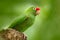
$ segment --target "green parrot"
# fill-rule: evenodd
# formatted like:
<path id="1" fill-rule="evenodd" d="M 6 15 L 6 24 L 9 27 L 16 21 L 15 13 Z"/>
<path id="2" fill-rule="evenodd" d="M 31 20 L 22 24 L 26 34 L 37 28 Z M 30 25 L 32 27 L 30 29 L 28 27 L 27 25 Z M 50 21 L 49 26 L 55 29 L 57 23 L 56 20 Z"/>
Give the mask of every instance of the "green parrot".
<path id="1" fill-rule="evenodd" d="M 29 7 L 24 13 L 23 17 L 15 24 L 12 28 L 17 30 L 21 32 L 23 32 L 29 27 L 33 24 L 36 17 L 39 13 L 40 9 L 39 7 L 35 8 L 33 7 Z"/>

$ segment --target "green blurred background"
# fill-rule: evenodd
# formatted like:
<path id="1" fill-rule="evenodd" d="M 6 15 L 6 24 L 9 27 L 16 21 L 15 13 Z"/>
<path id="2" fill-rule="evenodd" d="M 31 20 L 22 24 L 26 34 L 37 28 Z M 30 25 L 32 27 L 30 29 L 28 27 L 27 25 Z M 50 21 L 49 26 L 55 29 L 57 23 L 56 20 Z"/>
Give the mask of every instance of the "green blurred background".
<path id="1" fill-rule="evenodd" d="M 0 0 L 0 30 L 5 29 L 12 25 L 15 21 L 18 21 L 21 16 L 22 18 L 21 14 L 22 16 L 25 10 L 26 9 L 31 6 L 37 6 L 35 7 L 39 6 L 41 8 L 40 13 L 41 14 L 37 16 L 33 25 L 30 27 L 24 32 L 28 38 L 26 39 L 31 40 L 60 40 L 60 1 L 58 0 L 1 0 L 3 1 Z"/>

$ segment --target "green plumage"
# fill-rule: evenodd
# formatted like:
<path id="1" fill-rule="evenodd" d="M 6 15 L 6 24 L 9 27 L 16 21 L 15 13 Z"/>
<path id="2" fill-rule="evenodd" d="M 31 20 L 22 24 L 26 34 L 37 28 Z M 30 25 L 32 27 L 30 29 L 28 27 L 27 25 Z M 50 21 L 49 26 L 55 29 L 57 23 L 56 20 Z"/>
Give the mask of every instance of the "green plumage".
<path id="1" fill-rule="evenodd" d="M 23 31 L 22 32 L 24 31 L 34 23 L 35 18 L 36 10 L 33 9 L 33 7 L 29 7 L 31 8 L 28 8 L 25 12 L 24 18 L 19 19 L 24 21 L 22 21 L 18 22 L 16 25 L 15 24 L 13 28 L 19 31 Z"/>

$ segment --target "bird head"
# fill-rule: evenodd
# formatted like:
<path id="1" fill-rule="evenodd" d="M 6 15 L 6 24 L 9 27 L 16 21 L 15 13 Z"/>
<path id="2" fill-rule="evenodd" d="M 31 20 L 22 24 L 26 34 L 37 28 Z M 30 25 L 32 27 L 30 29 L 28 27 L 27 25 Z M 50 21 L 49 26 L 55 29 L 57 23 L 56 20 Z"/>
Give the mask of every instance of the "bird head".
<path id="1" fill-rule="evenodd" d="M 39 7 L 33 8 L 35 7 L 31 7 L 27 9 L 26 12 L 29 16 L 31 14 L 35 16 L 39 15 L 40 11 L 40 8 Z"/>

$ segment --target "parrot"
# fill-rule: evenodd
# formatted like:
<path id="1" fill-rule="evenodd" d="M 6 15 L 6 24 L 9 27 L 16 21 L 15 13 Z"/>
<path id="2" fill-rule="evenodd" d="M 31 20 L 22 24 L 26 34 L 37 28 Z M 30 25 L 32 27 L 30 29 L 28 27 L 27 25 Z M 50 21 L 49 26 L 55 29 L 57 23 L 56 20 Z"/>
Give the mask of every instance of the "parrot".
<path id="1" fill-rule="evenodd" d="M 23 32 L 31 26 L 33 25 L 31 24 L 33 24 L 35 19 L 38 14 L 39 16 L 40 10 L 40 8 L 39 7 L 33 8 L 35 7 L 29 7 L 24 13 L 23 17 L 15 24 L 12 28 L 21 32 Z"/>

